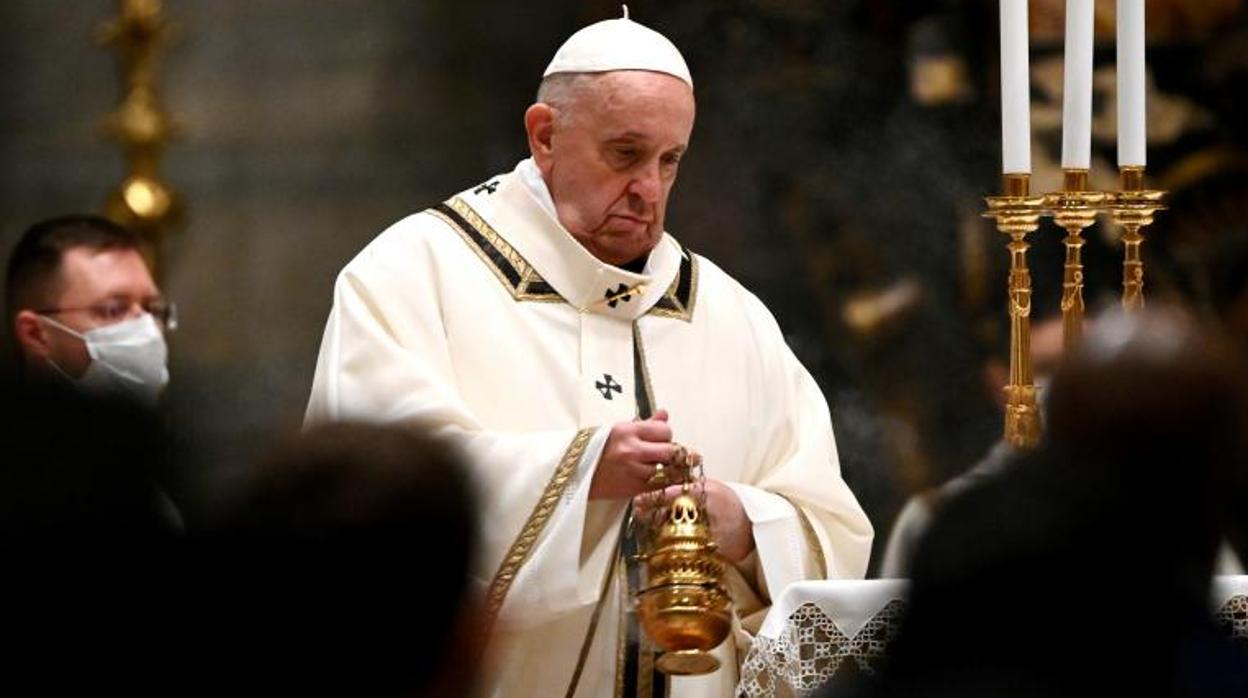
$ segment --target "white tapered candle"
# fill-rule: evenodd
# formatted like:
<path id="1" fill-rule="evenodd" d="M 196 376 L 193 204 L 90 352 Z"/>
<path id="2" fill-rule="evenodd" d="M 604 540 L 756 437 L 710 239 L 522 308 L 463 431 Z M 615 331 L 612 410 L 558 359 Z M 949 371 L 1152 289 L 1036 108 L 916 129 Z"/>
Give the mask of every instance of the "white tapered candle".
<path id="1" fill-rule="evenodd" d="M 1066 24 L 1064 66 L 1062 168 L 1067 169 L 1089 169 L 1091 140 L 1093 52 L 1094 30 L 1094 0 L 1066 0 Z"/>
<path id="2" fill-rule="evenodd" d="M 1120 167 L 1140 166 L 1146 166 L 1146 95 L 1145 38 L 1145 11 L 1144 0 L 1117 0 L 1117 57 L 1118 163 Z"/>
<path id="3" fill-rule="evenodd" d="M 1003 172 L 1007 174 L 1029 174 L 1031 169 L 1030 144 L 1030 83 L 1028 59 L 1028 0 L 1000 0 L 1000 38 L 1002 101 L 1002 134 Z"/>

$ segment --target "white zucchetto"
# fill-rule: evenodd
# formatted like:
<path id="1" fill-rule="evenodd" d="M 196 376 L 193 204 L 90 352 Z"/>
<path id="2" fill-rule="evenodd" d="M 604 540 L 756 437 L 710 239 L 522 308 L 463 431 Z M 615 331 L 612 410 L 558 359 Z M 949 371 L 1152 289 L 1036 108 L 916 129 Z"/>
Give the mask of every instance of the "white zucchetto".
<path id="1" fill-rule="evenodd" d="M 543 74 L 543 78 L 557 73 L 594 73 L 621 70 L 641 70 L 659 72 L 675 76 L 693 87 L 691 74 L 680 52 L 673 43 L 661 34 L 630 19 L 625 5 L 623 18 L 601 21 L 578 30 L 564 42 Z"/>

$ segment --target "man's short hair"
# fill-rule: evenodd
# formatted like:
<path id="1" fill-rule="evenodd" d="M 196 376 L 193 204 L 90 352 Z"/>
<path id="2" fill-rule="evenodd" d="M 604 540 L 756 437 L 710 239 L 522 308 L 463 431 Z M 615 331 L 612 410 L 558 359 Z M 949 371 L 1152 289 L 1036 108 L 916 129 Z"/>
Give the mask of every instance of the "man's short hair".
<path id="1" fill-rule="evenodd" d="M 578 101 L 595 81 L 604 74 L 601 73 L 557 73 L 545 77 L 539 85 L 536 97 L 537 102 L 547 104 L 557 111 L 556 120 L 564 123 L 571 113 L 573 104 Z"/>
<path id="2" fill-rule="evenodd" d="M 116 223 L 98 215 L 73 214 L 40 221 L 29 228 L 20 239 L 9 258 L 5 280 L 6 320 L 10 322 L 19 310 L 41 307 L 49 303 L 59 281 L 58 274 L 65 251 L 75 248 L 85 248 L 95 251 L 126 249 L 140 250 L 142 242 L 137 235 Z"/>

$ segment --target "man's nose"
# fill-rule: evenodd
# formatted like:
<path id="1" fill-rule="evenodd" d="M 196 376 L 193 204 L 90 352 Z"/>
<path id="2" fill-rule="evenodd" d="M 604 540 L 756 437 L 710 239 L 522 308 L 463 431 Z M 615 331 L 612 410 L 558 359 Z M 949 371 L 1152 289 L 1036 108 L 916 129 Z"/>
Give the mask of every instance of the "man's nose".
<path id="1" fill-rule="evenodd" d="M 646 204 L 651 206 L 657 204 L 662 190 L 661 176 L 658 161 L 646 163 L 635 175 L 630 185 L 630 192 Z"/>

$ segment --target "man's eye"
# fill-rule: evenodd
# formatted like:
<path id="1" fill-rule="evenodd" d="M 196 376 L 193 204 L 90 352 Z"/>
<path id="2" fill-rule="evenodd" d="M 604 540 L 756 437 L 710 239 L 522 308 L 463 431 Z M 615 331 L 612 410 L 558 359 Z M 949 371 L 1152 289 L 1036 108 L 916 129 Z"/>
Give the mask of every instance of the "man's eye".
<path id="1" fill-rule="evenodd" d="M 129 304 L 120 302 L 110 302 L 98 306 L 98 311 L 103 318 L 110 320 L 116 320 L 124 317 L 129 309 Z"/>
<path id="2" fill-rule="evenodd" d="M 615 155 L 623 159 L 633 159 L 636 155 L 636 150 L 632 148 L 622 147 L 614 148 Z"/>

